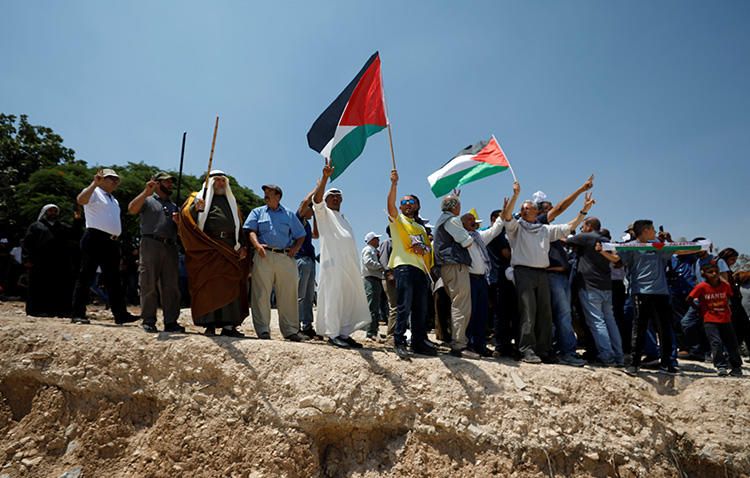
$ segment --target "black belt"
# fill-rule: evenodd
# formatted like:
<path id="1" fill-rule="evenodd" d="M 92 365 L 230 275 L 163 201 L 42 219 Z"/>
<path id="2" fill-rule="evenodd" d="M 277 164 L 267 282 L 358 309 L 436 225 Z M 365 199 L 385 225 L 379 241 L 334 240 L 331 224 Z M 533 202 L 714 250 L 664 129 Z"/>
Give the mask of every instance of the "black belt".
<path id="1" fill-rule="evenodd" d="M 175 240 L 174 240 L 170 238 L 159 236 L 151 234 L 142 234 L 142 238 L 143 237 L 155 240 L 160 242 L 166 245 L 170 245 L 175 244 Z"/>
<path id="2" fill-rule="evenodd" d="M 235 234 L 234 230 L 230 231 L 216 231 L 206 232 L 207 235 L 213 238 L 219 238 L 224 239 L 229 238 L 233 238 Z"/>
<path id="3" fill-rule="evenodd" d="M 485 275 L 483 274 L 477 274 L 469 273 L 470 277 L 472 277 L 476 279 L 481 279 L 485 278 Z"/>
<path id="4" fill-rule="evenodd" d="M 110 234 L 104 231 L 98 229 L 92 228 L 88 228 L 87 230 L 94 234 L 105 237 L 105 238 L 110 240 L 117 241 L 119 238 L 119 236 Z"/>
<path id="5" fill-rule="evenodd" d="M 268 246 L 263 246 L 263 248 L 269 251 L 282 254 L 286 254 L 288 253 L 290 249 L 288 248 L 286 249 L 276 248 Z"/>

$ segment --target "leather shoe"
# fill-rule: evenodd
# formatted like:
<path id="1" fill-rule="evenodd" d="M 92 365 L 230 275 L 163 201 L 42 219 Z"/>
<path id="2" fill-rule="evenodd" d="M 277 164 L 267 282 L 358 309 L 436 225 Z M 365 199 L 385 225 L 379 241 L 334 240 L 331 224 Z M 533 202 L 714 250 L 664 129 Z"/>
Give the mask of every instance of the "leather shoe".
<path id="1" fill-rule="evenodd" d="M 295 342 L 302 342 L 310 339 L 305 335 L 298 332 L 284 337 L 285 340 L 287 340 Z"/>
<path id="2" fill-rule="evenodd" d="M 151 324 L 142 324 L 142 326 L 143 330 L 149 333 L 157 333 L 158 331 L 155 325 Z"/>
<path id="3" fill-rule="evenodd" d="M 204 336 L 211 337 L 216 336 L 214 327 L 207 327 L 203 333 Z"/>
<path id="4" fill-rule="evenodd" d="M 330 343 L 335 346 L 341 348 L 350 348 L 350 345 L 339 336 L 340 337 L 335 337 L 329 338 L 329 343 Z"/>
<path id="5" fill-rule="evenodd" d="M 164 326 L 164 331 L 166 332 L 181 333 L 185 333 L 185 328 L 177 323 L 172 323 L 174 324 L 169 324 Z"/>
<path id="6" fill-rule="evenodd" d="M 131 323 L 136 321 L 140 319 L 140 317 L 129 313 L 125 313 L 127 314 L 117 317 L 116 316 L 114 320 L 116 324 L 121 325 L 127 323 Z"/>
<path id="7" fill-rule="evenodd" d="M 245 335 L 240 332 L 234 327 L 230 329 L 222 328 L 221 331 L 220 335 L 223 336 L 235 338 L 245 338 Z"/>
<path id="8" fill-rule="evenodd" d="M 347 337 L 339 336 L 338 338 L 342 340 L 347 343 L 350 347 L 354 348 L 359 349 L 363 348 L 363 345 L 352 338 L 351 337 Z"/>
<path id="9" fill-rule="evenodd" d="M 405 360 L 410 360 L 408 350 L 407 352 L 406 345 L 402 343 L 396 343 L 394 348 L 397 355 L 400 359 Z"/>
<path id="10" fill-rule="evenodd" d="M 437 350 L 433 347 L 425 343 L 417 344 L 412 344 L 411 348 L 414 353 L 422 355 L 431 356 L 438 356 Z"/>

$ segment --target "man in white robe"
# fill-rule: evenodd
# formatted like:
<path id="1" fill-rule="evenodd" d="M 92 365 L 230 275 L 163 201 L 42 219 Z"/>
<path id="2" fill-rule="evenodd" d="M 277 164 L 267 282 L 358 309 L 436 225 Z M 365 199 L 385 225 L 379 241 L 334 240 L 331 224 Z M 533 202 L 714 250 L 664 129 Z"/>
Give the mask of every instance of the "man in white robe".
<path id="1" fill-rule="evenodd" d="M 324 193 L 326 184 L 333 171 L 330 160 L 326 159 L 322 178 L 318 183 L 313 198 L 313 207 L 316 227 L 320 243 L 320 266 L 317 311 L 315 330 L 328 337 L 331 344 L 344 348 L 362 348 L 361 344 L 352 339 L 350 335 L 357 330 L 363 329 L 370 323 L 370 314 L 361 277 L 359 255 L 351 226 L 340 210 L 343 195 L 339 189 L 330 189 Z"/>

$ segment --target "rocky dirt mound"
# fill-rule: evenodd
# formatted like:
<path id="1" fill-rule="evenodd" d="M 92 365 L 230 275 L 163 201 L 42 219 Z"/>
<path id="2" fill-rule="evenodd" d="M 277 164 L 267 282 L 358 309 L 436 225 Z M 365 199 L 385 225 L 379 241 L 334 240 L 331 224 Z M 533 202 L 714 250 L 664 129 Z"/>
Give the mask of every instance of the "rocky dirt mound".
<path id="1" fill-rule="evenodd" d="M 0 476 L 134 477 L 217 476 L 246 477 L 371 477 L 381 476 L 450 477 L 513 476 L 518 477 L 580 476 L 719 477 L 747 476 L 750 471 L 750 379 L 716 378 L 701 364 L 675 378 L 648 373 L 634 379 L 614 370 L 521 364 L 511 361 L 457 359 L 446 355 L 403 362 L 381 345 L 368 345 L 361 351 L 339 350 L 324 344 L 203 337 L 192 326 L 185 335 L 147 334 L 136 326 L 117 327 L 105 319 L 84 327 L 58 319 L 31 319 L 4 303 L 0 312 L 0 444 L 3 465 Z"/>

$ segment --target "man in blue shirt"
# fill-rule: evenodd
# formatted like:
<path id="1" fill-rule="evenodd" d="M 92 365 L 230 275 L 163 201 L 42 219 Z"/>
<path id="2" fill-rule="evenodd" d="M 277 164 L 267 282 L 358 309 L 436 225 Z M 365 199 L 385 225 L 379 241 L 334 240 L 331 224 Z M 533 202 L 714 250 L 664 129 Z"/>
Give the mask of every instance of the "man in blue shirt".
<path id="1" fill-rule="evenodd" d="M 255 249 L 252 271 L 251 307 L 254 329 L 260 339 L 270 339 L 270 319 L 271 315 L 270 300 L 271 290 L 275 290 L 277 307 L 279 315 L 279 327 L 285 339 L 298 342 L 307 339 L 299 331 L 299 319 L 297 299 L 298 273 L 297 264 L 294 257 L 304 242 L 305 230 L 294 212 L 286 209 L 279 203 L 283 193 L 279 186 L 269 184 L 263 186 L 265 206 L 261 206 L 252 210 L 242 228 L 248 232 L 251 243 Z"/>
<path id="2" fill-rule="evenodd" d="M 313 190 L 302 201 L 297 212 L 297 217 L 304 227 L 305 235 L 302 245 L 295 256 L 297 263 L 299 279 L 298 284 L 298 310 L 300 325 L 300 332 L 310 338 L 315 338 L 317 335 L 313 327 L 313 304 L 315 292 L 315 278 L 316 270 L 315 259 L 316 253 L 312 241 L 314 237 L 310 222 L 313 216 L 312 202 Z"/>
<path id="3" fill-rule="evenodd" d="M 636 312 L 632 330 L 631 364 L 625 372 L 632 375 L 638 374 L 649 320 L 653 320 L 659 336 L 661 360 L 660 372 L 672 374 L 678 373 L 672 362 L 672 341 L 671 318 L 672 314 L 669 297 L 669 292 L 666 275 L 666 269 L 674 252 L 670 250 L 626 250 L 613 254 L 602 251 L 599 244 L 597 250 L 614 262 L 622 261 L 626 265 L 631 294 L 633 298 Z M 651 220 L 637 220 L 633 225 L 637 243 L 656 242 L 656 232 Z"/>

